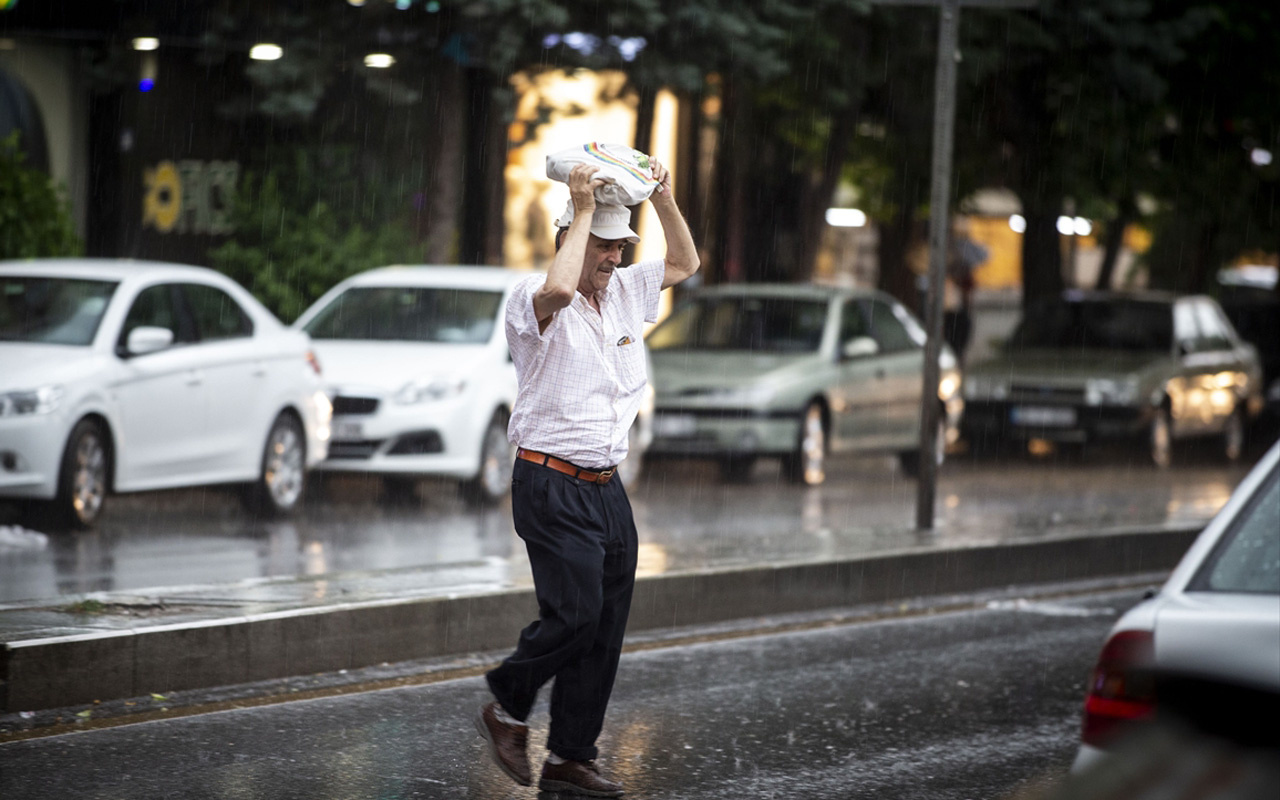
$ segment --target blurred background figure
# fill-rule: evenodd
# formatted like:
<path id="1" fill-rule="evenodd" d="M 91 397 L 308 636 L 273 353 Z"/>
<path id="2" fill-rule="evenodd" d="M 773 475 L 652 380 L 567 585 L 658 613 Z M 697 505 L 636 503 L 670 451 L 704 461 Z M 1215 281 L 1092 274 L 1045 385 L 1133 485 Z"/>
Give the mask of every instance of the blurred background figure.
<path id="1" fill-rule="evenodd" d="M 974 272 L 989 258 L 989 250 L 969 237 L 968 221 L 962 217 L 957 217 L 949 245 L 944 290 L 944 316 L 943 327 L 944 339 L 954 352 L 958 360 L 963 361 L 972 334 L 971 299 L 974 286 Z"/>

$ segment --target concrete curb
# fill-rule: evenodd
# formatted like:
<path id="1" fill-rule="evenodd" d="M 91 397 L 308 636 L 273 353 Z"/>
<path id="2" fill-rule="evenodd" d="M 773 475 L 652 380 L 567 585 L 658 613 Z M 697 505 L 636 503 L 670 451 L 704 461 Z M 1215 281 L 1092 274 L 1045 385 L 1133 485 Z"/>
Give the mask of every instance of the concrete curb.
<path id="1" fill-rule="evenodd" d="M 32 711 L 167 692 L 202 689 L 392 663 L 503 649 L 513 645 L 520 630 L 537 614 L 532 590 L 519 589 L 464 596 L 375 601 L 86 634 L 7 642 L 0 654 L 0 712 Z M 635 589 L 629 631 L 639 632 L 936 595 L 1171 570 L 1198 534 L 1199 529 L 1159 529 L 951 549 L 912 551 L 820 562 L 713 569 L 640 578 Z"/>

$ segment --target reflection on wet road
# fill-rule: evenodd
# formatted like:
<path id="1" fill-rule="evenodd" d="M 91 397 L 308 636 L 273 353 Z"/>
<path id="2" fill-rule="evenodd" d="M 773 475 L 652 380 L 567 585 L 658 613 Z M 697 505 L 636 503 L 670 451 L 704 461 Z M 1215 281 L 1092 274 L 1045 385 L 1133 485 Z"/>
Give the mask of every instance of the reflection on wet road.
<path id="1" fill-rule="evenodd" d="M 1205 522 L 1224 503 L 1259 452 L 1235 467 L 1195 460 L 1164 473 L 1120 458 L 1075 460 L 1019 459 L 998 462 L 952 459 L 940 473 L 935 531 L 913 532 L 916 483 L 895 470 L 889 458 L 841 459 L 830 466 L 827 483 L 814 489 L 789 485 L 772 463 L 760 463 L 749 482 L 724 483 L 711 464 L 671 462 L 654 463 L 631 494 L 642 542 L 640 571 L 648 574 L 718 565 L 806 560 L 923 546 L 977 543 L 1109 528 Z M 383 498 L 380 480 L 337 477 L 315 485 L 303 515 L 285 522 L 249 518 L 229 491 L 200 490 L 117 497 L 98 531 L 42 537 L 16 538 L 17 544 L 0 544 L 0 603 L 49 598 L 99 591 L 127 591 L 166 586 L 204 585 L 262 578 L 386 570 L 467 562 L 502 562 L 513 577 L 526 573 L 523 549 L 511 526 L 509 502 L 480 512 L 465 506 L 449 482 L 423 482 L 416 502 L 393 504 Z"/>
<path id="2" fill-rule="evenodd" d="M 1089 668 L 1110 623 L 1140 596 L 1136 590 L 1044 601 L 1008 599 L 962 611 L 625 653 L 600 744 L 603 771 L 625 783 L 628 797 L 678 800 L 911 798 L 921 800 L 1010 797 L 1013 791 L 1062 777 L 1077 747 L 1081 703 Z M 494 766 L 468 718 L 487 696 L 481 677 L 172 719 L 0 745 L 0 757 L 18 768 L 0 772 L 0 796 L 32 798 L 182 797 L 233 800 L 260 798 L 419 798 L 423 800 L 555 797 L 515 785 Z M 536 769 L 545 753 L 548 691 L 544 690 L 531 718 L 530 757 Z"/>

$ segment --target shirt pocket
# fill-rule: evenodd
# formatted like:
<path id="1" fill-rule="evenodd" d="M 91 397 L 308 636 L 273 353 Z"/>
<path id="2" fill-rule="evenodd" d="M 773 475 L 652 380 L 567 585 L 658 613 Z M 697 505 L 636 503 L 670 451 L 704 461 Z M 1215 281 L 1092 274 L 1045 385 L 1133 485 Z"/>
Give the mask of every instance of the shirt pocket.
<path id="1" fill-rule="evenodd" d="M 647 381 L 647 367 L 643 342 L 638 339 L 633 339 L 629 344 L 615 345 L 615 364 L 619 381 L 625 391 L 632 392 L 641 390 Z"/>

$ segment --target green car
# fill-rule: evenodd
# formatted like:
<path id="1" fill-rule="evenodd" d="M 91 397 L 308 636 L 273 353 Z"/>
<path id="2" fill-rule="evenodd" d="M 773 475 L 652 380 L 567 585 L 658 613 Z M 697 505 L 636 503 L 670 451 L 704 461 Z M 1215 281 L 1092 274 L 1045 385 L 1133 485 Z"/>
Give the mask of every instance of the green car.
<path id="1" fill-rule="evenodd" d="M 805 285 L 751 284 L 694 289 L 648 337 L 656 396 L 652 440 L 645 457 L 717 459 L 727 478 L 746 478 L 759 457 L 779 457 L 790 480 L 811 485 L 823 482 L 827 455 L 844 452 L 886 452 L 899 454 L 906 471 L 917 470 L 925 331 L 901 303 L 881 292 Z M 940 361 L 938 463 L 948 441 L 956 439 L 963 402 L 959 395 L 960 375 L 954 355 L 945 346 Z"/>
<path id="2" fill-rule="evenodd" d="M 1074 443 L 1129 438 L 1148 450 L 1152 463 L 1161 468 L 1170 465 L 1174 439 L 1219 436 L 1222 455 L 1230 461 L 1240 458 L 1246 422 L 1262 409 L 1262 374 L 1256 350 L 1239 337 L 1218 304 L 1206 296 L 1177 296 L 1155 292 L 1127 293 L 1069 291 L 1057 300 L 1039 305 L 1023 316 L 997 358 L 966 368 L 963 435 L 973 448 L 986 451 L 1034 439 Z"/>

